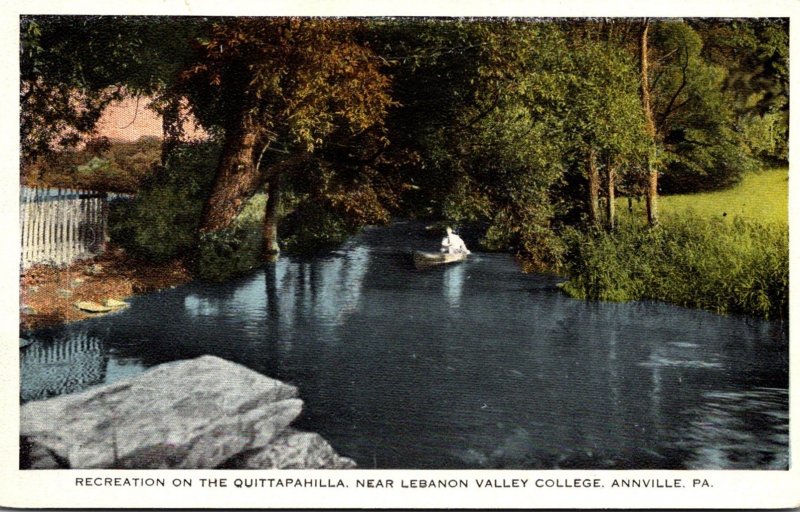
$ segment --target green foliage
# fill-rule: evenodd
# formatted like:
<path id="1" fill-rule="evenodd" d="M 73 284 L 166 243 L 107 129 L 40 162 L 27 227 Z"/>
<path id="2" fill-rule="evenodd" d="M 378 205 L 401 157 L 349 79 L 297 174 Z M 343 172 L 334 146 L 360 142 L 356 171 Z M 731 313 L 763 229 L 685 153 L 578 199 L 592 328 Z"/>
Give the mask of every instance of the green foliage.
<path id="1" fill-rule="evenodd" d="M 761 116 L 756 113 L 749 113 L 740 117 L 740 124 L 744 141 L 752 155 L 764 162 L 788 162 L 788 141 L 786 128 L 788 124 L 787 114 L 781 112 L 769 112 Z"/>
<path id="2" fill-rule="evenodd" d="M 411 56 L 400 62 L 396 76 L 403 110 L 389 120 L 391 135 L 415 148 L 421 163 L 408 173 L 417 186 L 409 190 L 404 199 L 414 203 L 418 214 L 446 219 L 452 224 L 467 223 L 486 226 L 482 244 L 485 248 L 526 252 L 547 263 L 558 259 L 551 222 L 556 207 L 549 193 L 560 180 L 564 170 L 563 164 L 567 76 L 562 73 L 565 41 L 557 25 L 510 21 L 454 22 L 428 22 L 412 34 L 403 33 L 406 44 L 402 52 Z"/>
<path id="3" fill-rule="evenodd" d="M 293 255 L 311 255 L 329 250 L 339 245 L 356 232 L 362 223 L 353 219 L 351 215 L 313 195 L 284 191 L 278 209 L 278 237 L 281 250 Z M 218 233 L 201 235 L 199 258 L 197 266 L 198 275 L 205 279 L 220 280 L 246 271 L 261 263 L 262 231 L 267 195 L 260 192 L 247 201 L 242 211 L 236 218 L 231 228 Z"/>
<path id="4" fill-rule="evenodd" d="M 729 96 L 748 145 L 757 157 L 768 163 L 784 165 L 788 164 L 789 92 L 789 27 L 788 18 L 760 18 L 725 20 L 702 18 L 688 21 L 703 37 L 704 43 L 703 54 L 708 60 L 725 68 L 724 90 Z M 776 140 L 774 144 L 766 131 L 773 132 Z M 752 123 L 761 124 L 757 129 Z"/>
<path id="5" fill-rule="evenodd" d="M 76 170 L 78 174 L 86 175 L 90 175 L 99 172 L 103 172 L 108 170 L 110 161 L 94 156 L 89 161 L 82 165 L 77 166 Z"/>
<path id="6" fill-rule="evenodd" d="M 221 231 L 201 233 L 198 245 L 197 260 L 194 269 L 197 276 L 202 279 L 213 281 L 222 281 L 249 271 L 263 263 L 262 254 L 263 245 L 262 230 L 267 196 L 263 193 L 257 193 L 246 202 L 242 210 L 229 228 Z"/>
<path id="7" fill-rule="evenodd" d="M 260 264 L 262 242 L 261 237 L 261 226 L 264 214 L 265 196 L 260 193 L 249 200 L 229 229 L 197 235 L 205 201 L 210 192 L 220 151 L 220 144 L 214 142 L 185 144 L 177 147 L 170 156 L 165 167 L 148 180 L 133 200 L 115 207 L 110 218 L 111 241 L 124 247 L 132 254 L 153 261 L 166 261 L 176 258 L 188 258 L 195 275 L 202 279 L 221 281 L 249 270 Z"/>
<path id="8" fill-rule="evenodd" d="M 745 172 L 755 169 L 757 164 L 749 155 L 741 130 L 737 129 L 737 122 L 733 92 L 726 88 L 727 68 L 707 59 L 703 52 L 704 42 L 699 32 L 686 22 L 669 20 L 654 25 L 653 35 L 654 61 L 652 94 L 654 115 L 662 151 L 662 159 L 665 165 L 661 182 L 662 191 L 669 193 L 722 189 L 736 184 Z"/>
<path id="9" fill-rule="evenodd" d="M 649 230 L 640 225 L 643 205 L 637 205 L 633 215 L 622 214 L 622 226 L 613 234 L 597 232 L 586 234 L 573 229 L 567 230 L 564 237 L 569 247 L 568 273 L 574 277 L 563 286 L 574 297 L 616 301 L 646 299 L 662 300 L 691 307 L 699 307 L 720 312 L 742 313 L 771 318 L 786 318 L 788 303 L 788 174 L 786 168 L 746 174 L 741 184 L 727 191 L 661 197 L 662 225 L 660 229 Z M 625 200 L 620 198 L 618 206 L 622 210 L 626 207 Z"/>
<path id="10" fill-rule="evenodd" d="M 564 72 L 569 78 L 567 98 L 567 120 L 564 130 L 566 148 L 560 158 L 569 165 L 566 177 L 567 185 L 559 191 L 572 199 L 564 216 L 574 221 L 578 219 L 592 220 L 591 210 L 596 197 L 591 194 L 591 168 L 596 171 L 599 186 L 599 175 L 611 169 L 615 176 L 616 183 L 628 182 L 628 188 L 636 188 L 642 179 L 647 155 L 652 152 L 653 142 L 645 130 L 645 120 L 639 92 L 637 63 L 624 47 L 599 39 L 587 38 L 569 52 L 569 66 Z"/>
<path id="11" fill-rule="evenodd" d="M 192 253 L 197 229 L 201 220 L 204 202 L 209 193 L 219 155 L 220 147 L 215 143 L 198 143 L 179 147 L 171 155 L 166 165 L 150 178 L 131 202 L 120 204 L 113 212 L 110 222 L 111 240 L 126 248 L 130 253 L 155 261 L 166 261 L 176 257 L 186 257 Z"/>
<path id="12" fill-rule="evenodd" d="M 345 241 L 347 237 L 354 233 L 355 227 L 342 215 L 334 211 L 317 201 L 306 200 L 297 204 L 296 210 L 283 219 L 279 227 L 279 232 L 282 245 L 287 252 L 298 254 L 311 254 L 333 248 Z"/>
<path id="13" fill-rule="evenodd" d="M 87 163 L 75 167 L 76 181 L 87 184 L 84 188 L 106 190 L 110 188 L 115 188 L 118 190 L 125 190 L 130 188 L 130 182 L 126 183 L 130 175 L 124 172 L 115 162 L 95 156 L 91 158 Z M 94 185 L 111 184 L 111 187 L 96 186 Z"/>
<path id="14" fill-rule="evenodd" d="M 567 128 L 572 151 L 585 153 L 589 148 L 598 153 L 610 153 L 614 159 L 630 163 L 639 164 L 648 150 L 650 142 L 645 132 L 643 114 L 639 95 L 636 63 L 629 52 L 610 43 L 587 40 L 570 51 L 570 69 L 563 71 L 569 74 L 568 111 L 569 115 Z"/>
<path id="15" fill-rule="evenodd" d="M 649 299 L 664 301 L 684 306 L 707 309 L 721 313 L 739 313 L 774 319 L 786 319 L 788 314 L 788 227 L 749 221 L 739 218 L 728 224 L 720 219 L 705 220 L 690 214 L 673 216 L 658 229 L 649 229 L 636 222 L 624 222 L 615 233 L 593 232 L 587 234 L 572 230 L 566 237 L 569 247 L 569 272 L 572 277 L 563 287 L 571 296 L 588 299 L 620 301 Z"/>

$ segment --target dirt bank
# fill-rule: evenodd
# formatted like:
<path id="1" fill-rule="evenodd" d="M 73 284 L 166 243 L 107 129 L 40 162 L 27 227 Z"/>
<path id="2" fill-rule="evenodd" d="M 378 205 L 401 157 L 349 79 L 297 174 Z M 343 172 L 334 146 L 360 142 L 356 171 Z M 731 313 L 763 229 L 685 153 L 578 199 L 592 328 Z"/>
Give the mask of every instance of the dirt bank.
<path id="1" fill-rule="evenodd" d="M 75 302 L 90 301 L 101 303 L 108 299 L 123 300 L 130 296 L 175 286 L 190 281 L 190 275 L 180 260 L 162 264 L 155 264 L 130 257 L 121 249 L 112 248 L 104 254 L 93 259 L 77 262 L 67 267 L 61 268 L 39 265 L 27 269 L 20 277 L 20 298 L 21 302 L 20 323 L 21 331 L 45 326 L 85 319 L 94 315 L 77 309 Z"/>

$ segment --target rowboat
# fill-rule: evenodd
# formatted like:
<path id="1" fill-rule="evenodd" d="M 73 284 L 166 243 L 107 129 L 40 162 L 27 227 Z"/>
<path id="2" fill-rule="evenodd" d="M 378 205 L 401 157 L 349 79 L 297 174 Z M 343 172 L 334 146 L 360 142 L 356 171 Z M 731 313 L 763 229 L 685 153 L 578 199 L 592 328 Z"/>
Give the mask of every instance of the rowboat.
<path id="1" fill-rule="evenodd" d="M 422 268 L 439 265 L 454 263 L 462 261 L 467 258 L 467 253 L 451 253 L 433 252 L 413 251 L 413 257 L 414 265 L 418 268 Z"/>

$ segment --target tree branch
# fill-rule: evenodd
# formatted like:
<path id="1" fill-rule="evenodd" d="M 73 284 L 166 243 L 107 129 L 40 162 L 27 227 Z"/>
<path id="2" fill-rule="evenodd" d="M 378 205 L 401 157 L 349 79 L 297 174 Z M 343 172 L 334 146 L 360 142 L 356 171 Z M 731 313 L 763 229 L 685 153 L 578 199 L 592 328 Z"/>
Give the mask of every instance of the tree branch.
<path id="1" fill-rule="evenodd" d="M 686 78 L 686 74 L 688 67 L 688 49 L 684 48 L 684 61 L 681 67 L 682 73 L 682 77 L 680 85 L 672 96 L 666 108 L 660 117 L 659 128 L 663 129 L 665 123 L 668 116 L 674 112 L 673 107 L 679 95 L 685 87 L 687 82 Z"/>

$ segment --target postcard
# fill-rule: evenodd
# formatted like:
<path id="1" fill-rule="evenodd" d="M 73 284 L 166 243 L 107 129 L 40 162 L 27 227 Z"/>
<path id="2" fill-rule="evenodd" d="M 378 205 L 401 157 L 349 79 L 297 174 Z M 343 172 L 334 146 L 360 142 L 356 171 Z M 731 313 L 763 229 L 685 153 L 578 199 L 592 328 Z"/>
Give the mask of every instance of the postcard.
<path id="1" fill-rule="evenodd" d="M 796 4 L 700 1 L 667 7 L 648 4 L 409 3 L 311 2 L 260 3 L 191 1 L 124 4 L 38 2 L 3 6 L 3 127 L 8 170 L 3 174 L 2 396 L 0 506 L 15 508 L 798 508 L 796 353 L 789 325 L 797 301 L 789 278 L 797 249 L 794 172 L 790 107 L 790 55 L 796 46 Z"/>

